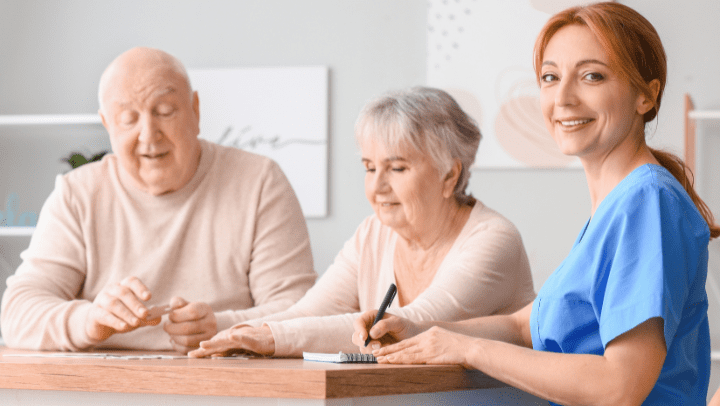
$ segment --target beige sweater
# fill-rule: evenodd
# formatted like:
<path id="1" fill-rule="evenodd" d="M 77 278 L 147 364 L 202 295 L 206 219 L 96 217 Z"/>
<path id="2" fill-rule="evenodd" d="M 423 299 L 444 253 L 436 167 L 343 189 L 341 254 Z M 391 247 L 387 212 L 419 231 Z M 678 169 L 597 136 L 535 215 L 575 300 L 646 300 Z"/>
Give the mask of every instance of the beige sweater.
<path id="1" fill-rule="evenodd" d="M 306 223 L 293 190 L 278 165 L 266 157 L 202 141 L 202 155 L 196 174 L 185 187 L 168 195 L 152 196 L 133 188 L 114 155 L 108 155 L 99 163 L 88 164 L 57 178 L 55 188 L 42 209 L 37 227 L 28 249 L 21 254 L 23 261 L 15 274 L 9 278 L 2 302 L 2 336 L 8 346 L 27 349 L 78 350 L 93 346 L 150 350 L 171 349 L 168 336 L 160 326 L 141 328 L 129 333 L 115 335 L 101 343 L 93 343 L 85 333 L 85 321 L 92 301 L 105 285 L 133 275 L 141 279 L 153 292 L 148 305 L 165 304 L 174 296 L 209 303 L 216 313 L 219 331 L 240 322 L 285 310 L 303 296 L 316 280 Z"/>
<path id="2" fill-rule="evenodd" d="M 410 304 L 400 307 L 396 299 L 389 308 L 388 312 L 418 321 L 433 320 L 453 321 L 488 315 L 513 313 L 534 299 L 535 295 L 528 259 L 519 233 L 513 224 L 496 212 L 477 201 L 467 222 L 440 266 L 430 286 Z M 301 356 L 303 351 L 318 352 L 357 352 L 357 347 L 352 344 L 353 322 L 361 312 L 378 308 L 390 284 L 396 282 L 394 274 L 394 250 L 398 236 L 392 229 L 381 224 L 376 216 L 370 216 L 360 225 L 351 239 L 347 241 L 333 263 L 316 284 L 303 298 L 286 311 L 256 320 L 240 324 L 255 326 L 267 324 L 272 331 L 276 346 L 275 356 L 286 357 Z"/>

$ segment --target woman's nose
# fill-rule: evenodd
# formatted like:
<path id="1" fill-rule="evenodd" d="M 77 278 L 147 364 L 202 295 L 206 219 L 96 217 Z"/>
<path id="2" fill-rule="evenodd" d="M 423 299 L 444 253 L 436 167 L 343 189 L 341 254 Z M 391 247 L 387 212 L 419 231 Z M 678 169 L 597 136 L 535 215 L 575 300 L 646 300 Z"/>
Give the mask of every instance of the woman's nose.
<path id="1" fill-rule="evenodd" d="M 570 80 L 561 80 L 557 88 L 555 95 L 555 104 L 558 106 L 564 106 L 573 105 L 577 104 L 576 86 L 574 82 Z"/>
<path id="2" fill-rule="evenodd" d="M 381 193 L 389 190 L 389 185 L 387 181 L 387 177 L 386 172 L 381 170 L 377 170 L 374 177 L 373 182 L 373 190 L 377 193 Z"/>

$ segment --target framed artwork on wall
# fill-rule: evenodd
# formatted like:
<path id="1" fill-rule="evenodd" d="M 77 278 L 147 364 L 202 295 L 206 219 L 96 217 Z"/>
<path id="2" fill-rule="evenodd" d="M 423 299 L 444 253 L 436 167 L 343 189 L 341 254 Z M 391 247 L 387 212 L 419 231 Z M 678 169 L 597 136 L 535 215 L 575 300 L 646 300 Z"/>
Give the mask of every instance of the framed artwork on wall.
<path id="1" fill-rule="evenodd" d="M 305 217 L 314 218 L 327 216 L 327 168 L 328 106 L 328 68 L 323 66 L 305 67 L 232 68 L 228 69 L 188 69 L 192 87 L 198 92 L 200 103 L 200 137 L 219 144 L 238 148 L 270 157 L 279 164 L 292 186 L 300 202 Z"/>

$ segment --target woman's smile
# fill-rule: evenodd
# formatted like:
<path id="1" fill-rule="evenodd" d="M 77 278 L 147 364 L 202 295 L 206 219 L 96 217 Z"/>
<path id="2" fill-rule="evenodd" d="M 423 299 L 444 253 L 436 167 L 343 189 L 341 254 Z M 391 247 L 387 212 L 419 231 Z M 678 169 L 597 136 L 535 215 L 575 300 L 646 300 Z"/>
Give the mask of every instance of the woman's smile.
<path id="1" fill-rule="evenodd" d="M 643 126 L 642 115 L 635 112 L 640 96 L 613 68 L 609 56 L 597 39 L 586 26 L 570 25 L 559 30 L 549 42 L 545 51 L 540 77 L 542 109 L 548 130 L 564 154 L 578 156 L 582 159 L 603 160 L 606 155 L 617 150 L 618 145 L 625 143 L 642 134 Z"/>
<path id="2" fill-rule="evenodd" d="M 564 119 L 559 119 L 555 121 L 562 126 L 564 130 L 569 131 L 574 131 L 585 128 L 587 124 L 591 124 L 590 123 L 595 120 L 591 119 L 584 119 L 568 118 Z"/>

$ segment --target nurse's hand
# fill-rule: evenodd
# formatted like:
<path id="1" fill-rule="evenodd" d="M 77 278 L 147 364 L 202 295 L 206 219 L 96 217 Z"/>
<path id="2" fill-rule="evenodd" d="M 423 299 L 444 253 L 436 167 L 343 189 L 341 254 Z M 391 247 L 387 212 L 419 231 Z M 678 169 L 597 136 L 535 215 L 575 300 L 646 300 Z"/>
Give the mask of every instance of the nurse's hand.
<path id="1" fill-rule="evenodd" d="M 416 336 L 391 345 L 385 346 L 372 352 L 377 359 L 378 363 L 409 364 L 444 364 L 461 365 L 467 368 L 472 368 L 467 359 L 468 352 L 479 339 L 448 331 L 439 327 L 434 327 Z"/>
<path id="2" fill-rule="evenodd" d="M 210 356 L 229 356 L 238 353 L 250 353 L 268 356 L 274 355 L 275 351 L 275 341 L 269 326 L 254 327 L 243 325 L 238 325 L 222 331 L 209 340 L 200 343 L 200 348 L 189 353 L 190 357 L 200 358 Z"/>
<path id="3" fill-rule="evenodd" d="M 392 344 L 421 333 L 424 329 L 420 326 L 407 319 L 396 316 L 386 312 L 383 319 L 373 326 L 373 324 L 378 310 L 372 310 L 362 314 L 354 321 L 354 332 L 352 336 L 353 343 L 358 346 L 361 353 L 369 353 L 376 349 Z M 366 348 L 365 343 L 369 333 L 371 339 Z"/>

